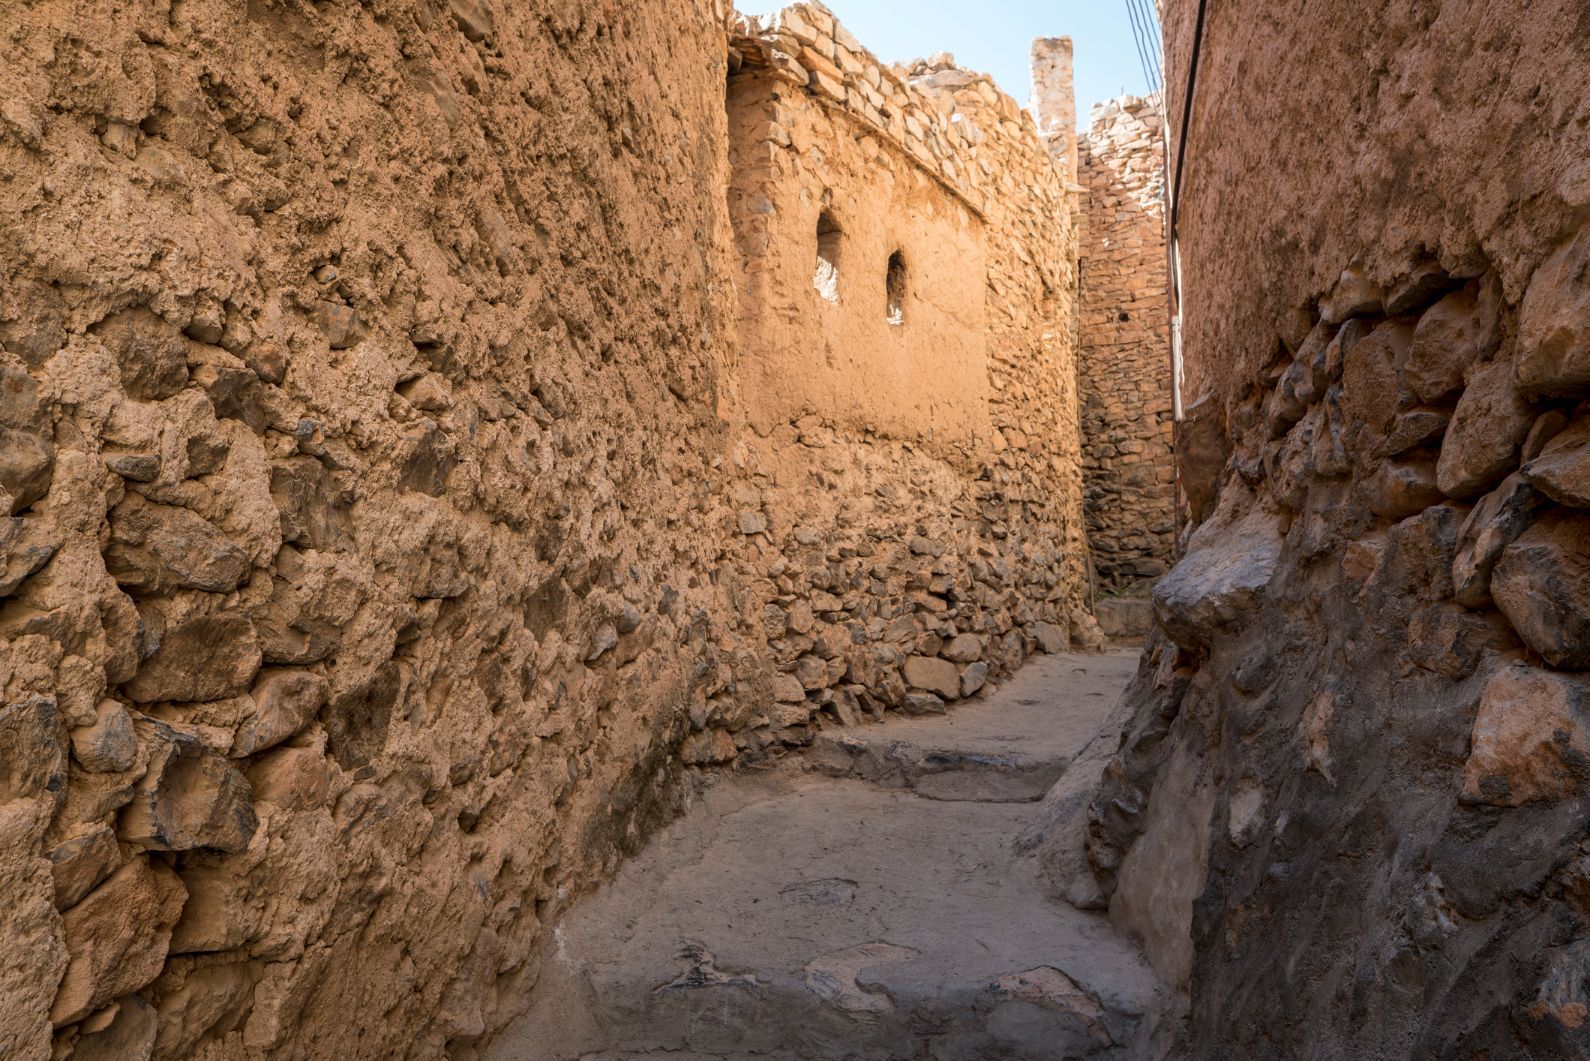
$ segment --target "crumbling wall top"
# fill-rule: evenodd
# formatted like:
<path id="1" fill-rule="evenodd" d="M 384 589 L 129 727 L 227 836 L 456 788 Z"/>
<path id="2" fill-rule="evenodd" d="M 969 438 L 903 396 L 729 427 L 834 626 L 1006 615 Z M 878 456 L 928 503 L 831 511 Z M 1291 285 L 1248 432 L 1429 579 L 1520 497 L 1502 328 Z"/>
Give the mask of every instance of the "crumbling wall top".
<path id="1" fill-rule="evenodd" d="M 862 45 L 820 2 L 798 2 L 767 18 L 734 13 L 728 20 L 731 63 L 765 67 L 784 81 L 841 110 L 900 149 L 981 215 L 1007 190 L 1000 187 L 1003 168 L 989 157 L 1001 151 L 986 140 L 1027 140 L 1037 147 L 1039 137 L 1031 115 L 984 74 L 959 68 L 948 52 L 908 64 L 885 64 Z M 1058 204 L 1066 182 L 1057 170 L 1042 176 L 1048 186 L 1038 190 Z"/>

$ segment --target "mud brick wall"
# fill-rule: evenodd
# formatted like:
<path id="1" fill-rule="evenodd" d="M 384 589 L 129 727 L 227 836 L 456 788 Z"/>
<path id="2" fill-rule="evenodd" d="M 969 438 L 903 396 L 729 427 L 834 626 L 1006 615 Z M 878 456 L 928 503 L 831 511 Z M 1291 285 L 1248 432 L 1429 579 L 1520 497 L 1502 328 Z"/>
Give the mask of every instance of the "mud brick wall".
<path id="1" fill-rule="evenodd" d="M 958 69 L 945 57 L 904 67 L 883 66 L 818 4 L 797 4 L 763 24 L 747 18 L 730 40 L 741 67 L 729 81 L 730 213 L 738 256 L 739 331 L 722 407 L 736 435 L 728 465 L 740 534 L 726 558 L 747 587 L 743 607 L 774 666 L 771 707 L 751 719 L 728 696 L 690 747 L 708 761 L 807 743 L 820 720 L 888 711 L 937 712 L 1014 670 L 1033 651 L 1099 643 L 1097 628 L 1085 609 L 1078 436 L 1075 424 L 1075 237 L 1061 179 L 1028 117 L 985 76 Z M 814 282 L 821 229 L 837 226 L 837 279 L 827 298 Z M 907 270 L 902 320 L 891 324 L 886 311 L 888 262 L 898 253 Z"/>
<path id="2" fill-rule="evenodd" d="M 557 915 L 682 805 L 698 768 L 777 754 L 832 716 L 941 708 L 1043 648 L 1096 639 L 1082 604 L 1081 482 L 1075 425 L 1074 239 L 1056 175 L 1029 121 L 985 79 L 940 63 L 843 79 L 844 116 L 823 67 L 794 64 L 783 29 L 763 41 L 800 134 L 862 166 L 851 122 L 880 97 L 879 166 L 961 219 L 979 270 L 934 280 L 933 247 L 914 252 L 916 293 L 970 308 L 954 349 L 978 348 L 975 404 L 930 403 L 872 432 L 843 401 L 777 408 L 751 384 L 740 193 L 755 167 L 731 155 L 726 91 L 761 37 L 721 3 L 432 0 L 333 6 L 292 0 L 12 4 L 0 34 L 0 789 L 0 1052 L 9 1057 L 467 1057 L 521 1005 Z M 813 52 L 843 68 L 839 26 Z"/>

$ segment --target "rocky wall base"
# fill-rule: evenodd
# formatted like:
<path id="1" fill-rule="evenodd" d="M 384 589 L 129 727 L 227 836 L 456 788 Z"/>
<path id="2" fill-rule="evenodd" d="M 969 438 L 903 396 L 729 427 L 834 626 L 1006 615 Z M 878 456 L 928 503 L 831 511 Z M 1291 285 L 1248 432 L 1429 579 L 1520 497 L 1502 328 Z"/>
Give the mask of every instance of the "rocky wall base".
<path id="1" fill-rule="evenodd" d="M 1262 383 L 1228 411 L 1229 462 L 1182 472 L 1220 487 L 1218 503 L 1154 595 L 1157 627 L 1125 706 L 1132 718 L 1089 808 L 1086 854 L 1114 919 L 1143 939 L 1158 971 L 1186 994 L 1188 1012 L 1179 1057 L 1565 1057 L 1590 1051 L 1590 838 L 1585 827 L 1590 807 L 1590 448 L 1590 228 L 1554 249 L 1515 299 L 1489 275 L 1449 276 L 1432 262 L 1417 263 L 1384 289 L 1349 268 L 1333 292 L 1298 320 Z"/>

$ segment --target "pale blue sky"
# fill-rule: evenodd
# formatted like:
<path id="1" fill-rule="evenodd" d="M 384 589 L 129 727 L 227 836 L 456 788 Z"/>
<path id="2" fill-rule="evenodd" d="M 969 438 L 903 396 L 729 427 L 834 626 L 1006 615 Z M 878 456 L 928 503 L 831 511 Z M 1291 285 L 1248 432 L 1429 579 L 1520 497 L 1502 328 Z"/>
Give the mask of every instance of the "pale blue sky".
<path id="1" fill-rule="evenodd" d="M 842 0 L 824 0 L 827 5 L 866 46 L 885 61 L 913 59 L 944 51 L 954 52 L 959 65 L 991 74 L 1004 90 L 1025 105 L 1031 94 L 1029 63 L 1030 41 L 1038 36 L 1071 36 L 1074 40 L 1079 124 L 1086 126 L 1089 106 L 1125 93 L 1142 94 L 1147 90 L 1134 43 L 1125 0 Z M 737 0 L 736 8 L 748 14 L 769 14 L 788 5 L 780 0 Z"/>

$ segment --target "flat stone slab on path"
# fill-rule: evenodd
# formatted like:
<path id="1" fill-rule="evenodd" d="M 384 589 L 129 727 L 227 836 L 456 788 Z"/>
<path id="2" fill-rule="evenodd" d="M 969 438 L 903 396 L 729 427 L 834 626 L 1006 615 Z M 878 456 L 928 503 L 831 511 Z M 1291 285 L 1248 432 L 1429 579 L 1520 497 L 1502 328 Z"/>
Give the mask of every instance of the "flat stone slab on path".
<path id="1" fill-rule="evenodd" d="M 815 752 L 765 772 L 723 776 L 686 816 L 661 833 L 599 893 L 574 906 L 554 932 L 528 1012 L 483 1052 L 492 1061 L 599 1061 L 640 1058 L 1023 1059 L 1134 1057 L 1140 1017 L 1150 1005 L 1157 985 L 1140 956 L 1103 918 L 1046 898 L 1032 863 L 1015 854 L 1012 842 L 1033 817 L 1040 777 L 1058 774 L 1097 731 L 1136 666 L 1135 655 L 1041 657 L 989 697 L 943 716 L 827 731 Z M 862 780 L 878 763 L 899 769 Z"/>

